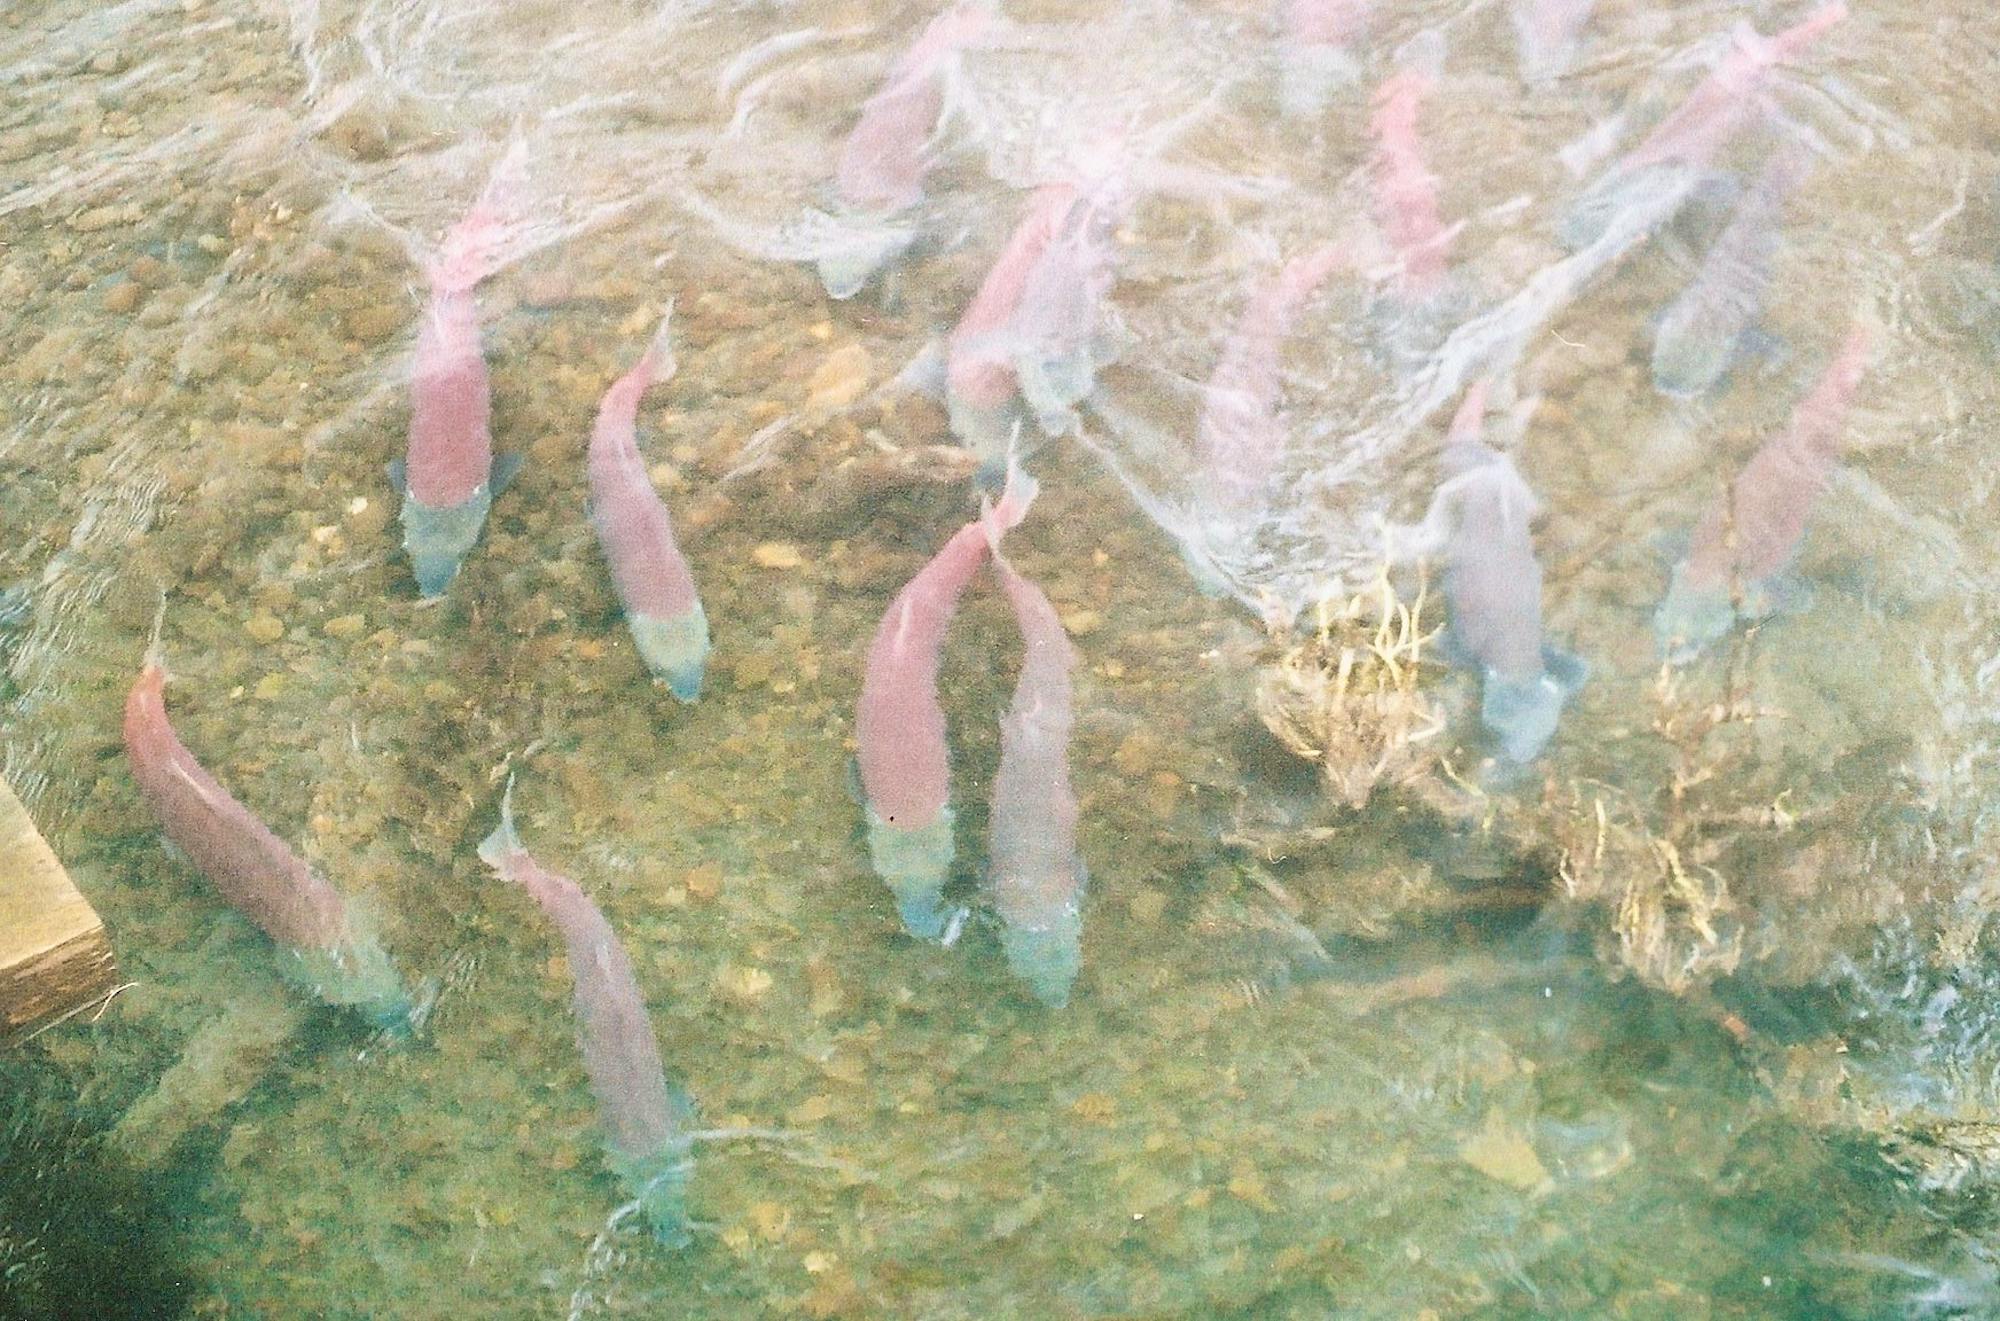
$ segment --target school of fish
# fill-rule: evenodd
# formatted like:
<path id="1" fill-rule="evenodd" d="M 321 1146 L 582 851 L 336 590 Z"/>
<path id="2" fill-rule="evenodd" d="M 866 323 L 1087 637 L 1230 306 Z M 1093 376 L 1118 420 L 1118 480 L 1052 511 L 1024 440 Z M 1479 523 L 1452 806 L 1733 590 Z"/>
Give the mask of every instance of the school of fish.
<path id="1" fill-rule="evenodd" d="M 1112 300 L 1127 256 L 1120 233 L 1156 189 L 1201 198 L 1207 185 L 1160 172 L 1125 129 L 1020 193 L 986 235 L 995 255 L 941 340 L 937 388 L 954 438 L 978 459 L 978 508 L 888 602 L 867 651 L 852 721 L 860 795 L 860 844 L 908 936 L 942 947 L 988 927 L 1022 988 L 1051 1009 L 1071 1003 L 1085 965 L 1086 827 L 1069 771 L 1078 655 L 1053 604 L 1031 577 L 1034 451 L 1079 431 L 1104 371 L 1125 353 Z M 1179 549 L 1202 590 L 1223 591 L 1216 551 L 1256 532 L 1310 399 L 1288 398 L 1283 356 L 1318 296 L 1374 277 L 1404 310 L 1449 304 L 1453 234 L 1423 142 L 1426 104 L 1450 65 L 1441 37 L 1385 58 L 1369 50 L 1372 0 L 1281 0 L 1272 20 L 1282 116 L 1311 120 L 1351 93 L 1363 104 L 1372 213 L 1252 274 L 1186 428 L 1196 493 Z M 1687 399 L 1723 389 L 1769 289 L 1788 202 L 1810 177 L 1811 150 L 1772 109 L 1777 71 L 1805 59 L 1847 15 L 1831 0 L 1769 37 L 1742 23 L 1690 94 L 1579 192 L 1560 229 L 1572 251 L 1644 241 L 1725 170 L 1725 148 L 1753 139 L 1765 161 L 1738 192 L 1732 217 L 1655 329 L 1651 369 L 1660 392 Z M 1506 436 L 1488 439 L 1489 404 L 1512 386 L 1504 363 L 1466 383 L 1442 442 L 1429 513 L 1400 552 L 1441 562 L 1452 653 L 1479 689 L 1477 734 L 1501 769 L 1531 764 L 1553 740 L 1589 666 L 1547 636 L 1535 489 Z M 310 993 L 401 1035 L 421 1027 L 428 993 L 397 971 L 366 913 L 206 771 L 167 720 L 164 654 L 156 637 L 125 705 L 124 738 L 133 776 L 165 835 L 278 950 L 291 977 Z M 440 599 L 464 576 L 523 449 L 496 452 L 488 365 L 476 291 L 508 266 L 526 157 L 509 150 L 425 266 L 426 301 L 416 317 L 405 451 L 388 463 L 415 592 Z M 635 966 L 585 886 L 536 862 L 516 832 L 512 780 L 479 857 L 548 915 L 569 957 L 579 1047 L 601 1115 L 607 1159 L 663 1245 L 688 1242 L 693 1102 L 666 1073 Z M 1777 609 L 1818 497 L 1842 459 L 1847 417 L 1877 341 L 1863 310 L 1784 426 L 1752 453 L 1694 527 L 1653 617 L 1663 658 L 1685 664 L 1737 625 Z M 965 60 L 1025 38 L 992 2 L 961 0 L 920 26 L 871 93 L 857 89 L 852 126 L 826 178 L 835 238 L 806 256 L 831 299 L 851 300 L 937 237 L 925 210 L 950 141 Z M 712 640 L 696 569 L 648 472 L 637 425 L 641 398 L 674 377 L 669 314 L 603 396 L 581 457 L 602 561 L 646 672 L 678 703 L 699 701 Z M 941 656 L 966 591 L 989 581 L 1010 607 L 1022 657 L 990 777 L 983 889 L 973 900 L 962 865 L 948 717 L 939 689 Z M 1511 0 L 1524 83 L 1561 79 L 1589 47 L 1593 0 Z"/>

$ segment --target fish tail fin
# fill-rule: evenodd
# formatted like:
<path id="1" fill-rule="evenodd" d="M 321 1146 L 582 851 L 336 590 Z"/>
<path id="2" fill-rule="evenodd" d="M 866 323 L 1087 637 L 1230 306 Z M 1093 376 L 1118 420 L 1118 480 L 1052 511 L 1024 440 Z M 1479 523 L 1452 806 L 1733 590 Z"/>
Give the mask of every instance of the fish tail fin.
<path id="1" fill-rule="evenodd" d="M 162 636 L 167 600 L 166 588 L 162 587 L 160 592 L 146 650 L 142 661 L 144 668 L 158 668 L 164 675 L 166 671 Z"/>
<path id="2" fill-rule="evenodd" d="M 1779 32 L 1769 39 L 1768 49 L 1774 63 L 1786 61 L 1801 52 L 1827 30 L 1845 20 L 1850 14 L 1845 0 L 1829 0 L 1792 27 Z"/>
<path id="3" fill-rule="evenodd" d="M 492 172 L 478 199 L 446 234 L 428 271 L 434 290 L 445 293 L 467 292 L 518 257 L 522 227 L 515 218 L 519 210 L 519 194 L 525 181 L 526 141 L 517 136 Z"/>
<path id="4" fill-rule="evenodd" d="M 644 369 L 646 383 L 650 385 L 671 379 L 677 373 L 678 365 L 671 341 L 671 323 L 675 305 L 673 298 L 669 298 L 654 335 L 635 369 Z"/>
<path id="5" fill-rule="evenodd" d="M 993 507 L 991 513 L 1001 532 L 1011 530 L 1024 520 L 1039 491 L 1039 482 L 1021 467 L 1017 451 L 1011 445 L 1005 483 L 998 501 Z"/>
<path id="6" fill-rule="evenodd" d="M 510 772 L 502 800 L 499 825 L 480 843 L 478 856 L 490 866 L 499 869 L 507 856 L 523 850 L 511 810 L 511 799 L 515 776 Z"/>
<path id="7" fill-rule="evenodd" d="M 1446 443 L 1448 447 L 1477 443 L 1481 440 L 1489 382 L 1487 378 L 1482 377 L 1469 386 L 1448 428 Z"/>

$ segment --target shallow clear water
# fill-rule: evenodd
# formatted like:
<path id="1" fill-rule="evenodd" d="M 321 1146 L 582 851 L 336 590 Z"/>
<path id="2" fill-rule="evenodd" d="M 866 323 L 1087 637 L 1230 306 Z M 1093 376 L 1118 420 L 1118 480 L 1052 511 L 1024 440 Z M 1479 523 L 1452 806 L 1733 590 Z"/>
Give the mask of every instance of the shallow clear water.
<path id="1" fill-rule="evenodd" d="M 842 136 L 931 9 L 870 3 L 640 4 L 31 4 L 0 18 L 0 763 L 110 927 L 128 986 L 107 1005 L 0 1056 L 0 1311 L 261 1316 L 1879 1317 L 2000 1314 L 1990 1243 L 2000 1101 L 1991 931 L 1998 523 L 1993 495 L 1999 25 L 1979 2 L 1864 4 L 1789 65 L 1681 210 L 1579 260 L 1556 237 L 1571 203 L 1727 56 L 1733 21 L 1775 33 L 1809 11 L 1795 4 L 1597 4 L 1566 74 L 1526 84 L 1507 5 L 1379 5 L 1319 113 L 1282 116 L 1277 26 L 1264 4 L 1024 4 L 957 69 L 915 250 L 855 299 L 828 300 L 806 257 Z M 1007 552 L 1053 599 L 1081 655 L 1072 761 L 1088 870 L 1083 973 L 1066 1009 L 1044 1009 L 1010 975 L 978 900 L 989 787 L 1021 643 L 990 578 L 969 592 L 944 653 L 966 934 L 949 950 L 909 940 L 869 863 L 848 770 L 864 650 L 891 596 L 978 506 L 939 403 L 894 378 L 951 328 L 1035 185 L 1110 142 L 1147 163 L 1118 231 L 1107 366 L 1071 437 L 1032 458 L 1043 494 Z M 1450 409 L 1477 378 L 1497 391 L 1489 430 L 1536 492 L 1549 633 L 1592 670 L 1531 768 L 1492 763 L 1473 677 L 1423 658 L 1415 688 L 1445 720 L 1355 809 L 1259 719 L 1259 686 L 1313 658 L 1314 605 L 1368 589 L 1388 524 L 1423 515 Z M 417 1041 L 383 1042 L 280 980 L 274 949 L 161 837 L 127 769 L 117 722 L 163 595 L 168 710 L 184 741 L 221 781 L 373 915 L 400 965 L 443 989 Z M 383 466 L 402 453 L 423 260 L 516 139 L 526 161 L 511 261 L 479 291 L 498 448 L 527 458 L 443 602 L 417 599 Z M 511 772 L 523 839 L 599 903 L 630 953 L 666 1065 L 720 1137 L 696 1147 L 694 1245 L 675 1254 L 612 1216 L 626 1195 L 604 1166 L 557 937 L 529 901 L 477 859 Z M 1858 317 L 1877 345 L 1776 614 L 1662 673 L 1652 619 L 1700 511 L 1807 392 Z M 701 703 L 684 708 L 646 681 L 585 515 L 584 451 L 595 402 L 673 304 L 679 374 L 646 396 L 640 438 L 699 580 L 715 643 Z M 1329 239 L 1364 256 L 1307 302 L 1283 351 L 1289 448 L 1247 538 L 1216 553 L 1228 592 L 1203 596 L 1177 551 L 1206 480 L 1191 439 L 1205 383 L 1254 277 Z M 1777 140 L 1805 142 L 1816 165 L 1786 206 L 1755 350 L 1698 400 L 1654 390 L 1653 331 Z M 1444 288 L 1403 302 L 1370 198 L 1369 89 L 1401 66 L 1431 58 L 1438 78 L 1417 122 L 1450 236 Z"/>

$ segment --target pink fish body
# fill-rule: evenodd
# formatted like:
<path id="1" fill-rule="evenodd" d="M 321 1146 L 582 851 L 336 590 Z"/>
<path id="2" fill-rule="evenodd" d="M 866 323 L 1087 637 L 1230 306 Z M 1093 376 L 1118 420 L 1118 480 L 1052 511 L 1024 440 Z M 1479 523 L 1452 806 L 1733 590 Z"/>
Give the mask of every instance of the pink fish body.
<path id="1" fill-rule="evenodd" d="M 1814 508 L 1839 459 L 1846 415 L 1871 357 L 1871 335 L 1858 323 L 1810 393 L 1798 404 L 1787 428 L 1771 437 L 1752 456 L 1725 495 L 1712 504 L 1695 526 L 1687 556 L 1676 568 L 1667 598 L 1655 616 L 1656 630 L 1671 659 L 1685 659 L 1727 631 L 1735 616 L 1735 591 L 1742 589 L 1744 610 L 1752 616 L 1769 612 L 1769 587 L 1796 555 Z"/>
<path id="2" fill-rule="evenodd" d="M 881 88 L 865 103 L 858 121 L 843 145 L 836 168 L 835 187 L 842 204 L 859 211 L 896 212 L 914 205 L 922 199 L 924 179 L 933 164 L 929 147 L 944 109 L 945 79 L 954 57 L 988 28 L 994 15 L 987 5 L 970 1 L 956 5 L 934 19 L 894 64 Z"/>
<path id="3" fill-rule="evenodd" d="M 1811 160 L 1803 149 L 1779 149 L 1741 199 L 1729 223 L 1715 239 L 1686 288 L 1666 309 L 1655 329 L 1652 371 L 1657 389 L 1674 396 L 1691 397 L 1705 393 L 1723 377 L 1742 340 L 1761 311 L 1779 241 L 1781 219 L 1787 197 L 1803 181 Z"/>
<path id="4" fill-rule="evenodd" d="M 164 709 L 164 669 L 150 655 L 127 697 L 122 731 L 129 761 L 142 796 L 169 839 L 181 849 L 226 900 L 289 954 L 284 970 L 328 1003 L 351 1006 L 380 1027 L 406 1031 L 412 1024 L 412 1007 L 403 985 L 371 933 L 353 919 L 343 896 L 212 777 L 178 738 Z"/>
<path id="5" fill-rule="evenodd" d="M 524 888 L 557 927 L 563 939 L 574 984 L 573 999 L 580 1050 L 600 1114 L 611 1165 L 640 1203 L 640 1208 L 661 1241 L 676 1246 L 689 1242 L 685 1192 L 690 1166 L 692 1104 L 681 1090 L 668 1083 L 650 1020 L 628 956 L 603 914 L 572 879 L 544 869 L 524 848 L 513 826 L 510 783 L 500 826 L 480 845 L 480 856 L 499 876 Z"/>
<path id="6" fill-rule="evenodd" d="M 1110 173 L 1085 187 L 1063 182 L 1036 189 L 1022 218 L 947 341 L 947 405 L 954 434 L 984 461 L 988 477 L 996 477 L 1025 417 L 1047 434 L 1062 434 L 1075 426 L 1074 408 L 1094 387 L 1096 369 L 1110 357 L 1101 340 L 1101 308 L 1113 278 L 1114 232 L 1129 202 L 1124 178 Z"/>
<path id="7" fill-rule="evenodd" d="M 1564 703 L 1586 677 L 1582 662 L 1546 644 L 1543 625 L 1541 569 L 1535 555 L 1530 525 L 1540 506 L 1511 459 L 1484 443 L 1481 432 L 1486 386 L 1482 380 L 1471 387 L 1451 427 L 1443 457 L 1450 476 L 1438 494 L 1454 513 L 1445 553 L 1444 590 L 1450 613 L 1451 645 L 1463 662 L 1479 671 L 1482 681 L 1481 721 L 1507 759 L 1518 764 L 1533 760 L 1554 734 Z"/>
<path id="8" fill-rule="evenodd" d="M 490 427 L 491 397 L 474 292 L 475 273 L 463 265 L 441 263 L 432 269 L 430 300 L 419 329 L 411 394 L 411 416 L 405 478 L 410 495 L 435 508 L 457 505 L 472 497 L 490 476 L 493 456 Z M 476 211 L 460 224 L 478 226 L 486 221 Z"/>
<path id="9" fill-rule="evenodd" d="M 1286 434 L 1277 410 L 1281 388 L 1281 349 L 1307 297 L 1349 258 L 1344 244 L 1330 244 L 1294 259 L 1252 293 L 1205 389 L 1196 447 L 1197 464 L 1206 479 L 1203 499 L 1214 511 L 1234 517 L 1261 509 L 1269 497 L 1269 485 L 1283 452 Z"/>
<path id="10" fill-rule="evenodd" d="M 898 594 L 887 610 L 868 651 L 855 723 L 860 778 L 866 801 L 870 851 L 876 870 L 897 897 L 906 929 L 921 939 L 944 938 L 948 918 L 939 899 L 955 851 L 945 716 L 938 699 L 937 682 L 942 645 L 959 600 L 988 554 L 988 529 L 977 520 L 960 529 Z M 1004 529 L 1018 524 L 1035 496 L 1034 480 L 1014 469 L 992 518 Z"/>
<path id="11" fill-rule="evenodd" d="M 708 627 L 689 565 L 678 546 L 667 507 L 654 488 L 636 442 L 636 419 L 640 399 L 656 378 L 671 376 L 674 368 L 664 320 L 658 335 L 635 366 L 604 393 L 594 426 L 588 456 L 592 516 L 636 645 L 649 670 L 684 702 L 698 699 L 709 648 Z"/>
<path id="12" fill-rule="evenodd" d="M 1010 328 L 1017 383 L 1024 404 L 1045 434 L 1064 434 L 1075 426 L 1074 408 L 1094 389 L 1096 369 L 1111 356 L 1101 343 L 1102 310 L 1115 278 L 1116 230 L 1128 211 L 1130 199 L 1125 180 L 1114 173 L 1095 182 L 1072 206 L 1059 232 L 1028 273 Z"/>
<path id="13" fill-rule="evenodd" d="M 1077 847 L 1078 806 L 1069 775 L 1068 746 L 1073 722 L 1072 670 L 1075 654 L 1053 605 L 1036 585 L 1018 573 L 998 552 L 996 527 L 992 562 L 1011 604 L 1024 642 L 1024 659 L 1009 711 L 1002 721 L 1000 761 L 992 785 L 989 855 L 989 891 L 1003 927 L 1002 943 L 1011 969 L 1049 1007 L 1065 1006 L 1080 968 L 1081 906 L 1086 875 Z"/>
<path id="14" fill-rule="evenodd" d="M 476 285 L 500 267 L 508 231 L 491 188 L 448 234 L 429 270 L 431 295 L 419 328 L 411 386 L 411 413 L 406 456 L 390 469 L 403 494 L 404 543 L 424 597 L 441 596 L 479 536 L 496 489 L 505 484 L 517 459 L 496 466 L 491 437 L 491 396 L 474 292 Z"/>
<path id="15" fill-rule="evenodd" d="M 1401 262 L 1401 281 L 1406 296 L 1421 300 L 1435 292 L 1443 279 L 1448 235 L 1441 220 L 1436 177 L 1428 169 L 1417 131 L 1418 112 L 1433 83 L 1428 74 L 1408 69 L 1387 79 L 1377 91 L 1369 127 L 1376 143 L 1371 172 L 1377 223 Z"/>
<path id="16" fill-rule="evenodd" d="M 947 383 L 952 403 L 983 411 L 1004 410 L 1015 398 L 1017 383 L 1007 334 L 1034 269 L 1060 234 L 1079 197 L 1076 187 L 1066 182 L 1042 186 L 1034 192 L 1021 218 L 950 335 L 947 345 Z"/>
<path id="17" fill-rule="evenodd" d="M 1562 227 L 1563 239 L 1574 248 L 1595 242 L 1609 229 L 1653 229 L 1673 216 L 1724 147 L 1765 113 L 1764 88 L 1773 69 L 1803 53 L 1821 34 L 1848 16 L 1844 0 L 1831 0 L 1791 28 L 1765 39 L 1744 23 L 1734 32 L 1731 49 L 1716 69 L 1636 147 L 1612 165 L 1573 206 Z"/>
<path id="18" fill-rule="evenodd" d="M 1761 112 L 1759 93 L 1774 68 L 1798 56 L 1824 32 L 1847 17 L 1845 0 L 1832 0 L 1793 27 L 1766 39 L 1744 23 L 1733 34 L 1732 47 L 1719 66 L 1622 161 L 1618 169 L 1631 170 L 1672 162 L 1699 165 L 1709 164 L 1723 146 Z"/>

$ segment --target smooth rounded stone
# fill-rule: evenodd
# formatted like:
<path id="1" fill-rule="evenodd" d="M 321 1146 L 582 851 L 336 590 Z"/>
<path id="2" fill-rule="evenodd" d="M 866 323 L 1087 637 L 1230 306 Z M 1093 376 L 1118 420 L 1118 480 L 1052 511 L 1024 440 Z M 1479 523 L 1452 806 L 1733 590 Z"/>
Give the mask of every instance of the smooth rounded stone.
<path id="1" fill-rule="evenodd" d="M 844 408 L 858 399 L 867 386 L 872 368 L 872 359 L 867 349 L 859 344 L 849 344 L 829 355 L 814 371 L 808 382 L 808 407 L 828 411 Z"/>
<path id="2" fill-rule="evenodd" d="M 122 225 L 134 223 L 142 213 L 137 206 L 129 204 L 122 205 L 112 204 L 89 208 L 73 216 L 69 222 L 71 228 L 82 233 L 91 233 Z"/>
<path id="3" fill-rule="evenodd" d="M 176 288 L 161 291 L 146 302 L 139 312 L 137 319 L 140 325 L 150 328 L 164 327 L 178 321 L 190 298 L 186 290 Z"/>

